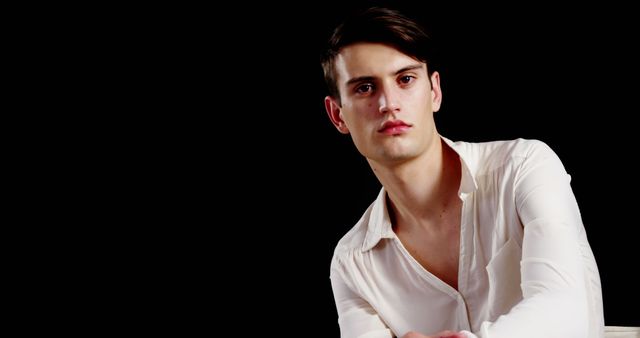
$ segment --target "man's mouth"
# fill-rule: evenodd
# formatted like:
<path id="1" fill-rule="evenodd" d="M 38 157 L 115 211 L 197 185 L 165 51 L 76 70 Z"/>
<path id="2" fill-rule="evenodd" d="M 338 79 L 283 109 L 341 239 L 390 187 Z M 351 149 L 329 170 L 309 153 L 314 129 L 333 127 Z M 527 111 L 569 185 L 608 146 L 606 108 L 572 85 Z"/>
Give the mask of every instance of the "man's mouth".
<path id="1" fill-rule="evenodd" d="M 391 121 L 386 121 L 378 131 L 378 132 L 389 135 L 395 135 L 404 133 L 409 130 L 412 126 L 408 124 L 401 120 L 389 120 Z"/>

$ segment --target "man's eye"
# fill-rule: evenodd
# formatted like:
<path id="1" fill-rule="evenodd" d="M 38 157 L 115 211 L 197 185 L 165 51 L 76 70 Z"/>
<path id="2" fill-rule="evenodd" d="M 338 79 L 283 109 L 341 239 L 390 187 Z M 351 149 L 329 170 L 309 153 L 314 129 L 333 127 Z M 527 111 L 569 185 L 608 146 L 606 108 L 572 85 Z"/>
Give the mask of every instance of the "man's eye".
<path id="1" fill-rule="evenodd" d="M 362 85 L 361 85 L 356 88 L 356 92 L 362 94 L 370 92 L 373 90 L 373 86 L 370 84 L 364 84 Z"/>
<path id="2" fill-rule="evenodd" d="M 407 84 L 413 81 L 414 77 L 412 76 L 407 75 L 400 77 L 400 82 L 404 84 Z"/>

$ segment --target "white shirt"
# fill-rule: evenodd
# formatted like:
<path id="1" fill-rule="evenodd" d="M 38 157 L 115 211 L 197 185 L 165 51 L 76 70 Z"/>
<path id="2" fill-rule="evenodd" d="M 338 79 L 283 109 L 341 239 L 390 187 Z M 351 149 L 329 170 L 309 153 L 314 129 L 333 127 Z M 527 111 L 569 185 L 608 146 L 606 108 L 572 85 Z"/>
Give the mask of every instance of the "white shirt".
<path id="1" fill-rule="evenodd" d="M 534 140 L 519 140 L 482 143 L 455 142 L 442 138 L 461 157 L 462 173 L 459 196 L 463 202 L 460 229 L 458 291 L 425 269 L 410 255 L 392 229 L 385 201 L 386 193 L 384 189 L 358 222 L 338 243 L 331 264 L 331 279 L 342 337 L 401 337 L 410 330 L 431 335 L 443 330 L 464 331 L 468 337 L 497 338 L 554 338 L 602 338 L 604 327 L 600 279 L 596 263 L 587 239 L 577 204 L 570 186 L 570 178 L 556 154 L 544 143 Z"/>

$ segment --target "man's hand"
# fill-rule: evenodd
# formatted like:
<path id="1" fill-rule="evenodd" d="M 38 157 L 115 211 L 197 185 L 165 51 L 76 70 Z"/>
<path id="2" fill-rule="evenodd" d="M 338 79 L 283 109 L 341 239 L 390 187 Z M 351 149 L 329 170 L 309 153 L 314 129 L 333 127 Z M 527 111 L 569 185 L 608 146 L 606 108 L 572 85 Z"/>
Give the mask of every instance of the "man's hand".
<path id="1" fill-rule="evenodd" d="M 467 338 L 464 334 L 452 331 L 443 331 L 429 336 L 425 335 L 415 332 L 411 331 L 405 334 L 402 338 Z"/>

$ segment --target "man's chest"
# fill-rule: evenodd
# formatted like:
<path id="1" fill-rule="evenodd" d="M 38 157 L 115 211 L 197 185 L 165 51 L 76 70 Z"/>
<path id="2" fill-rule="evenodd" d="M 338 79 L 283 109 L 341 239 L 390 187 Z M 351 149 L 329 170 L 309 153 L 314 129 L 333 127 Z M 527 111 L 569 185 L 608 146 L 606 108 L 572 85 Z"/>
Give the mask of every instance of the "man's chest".
<path id="1" fill-rule="evenodd" d="M 458 284 L 458 271 L 460 247 L 460 211 L 455 214 L 447 215 L 439 220 L 438 226 L 441 231 L 431 232 L 422 232 L 418 231 L 411 233 L 399 233 L 398 236 L 405 248 L 414 259 L 426 270 L 457 290 Z"/>

